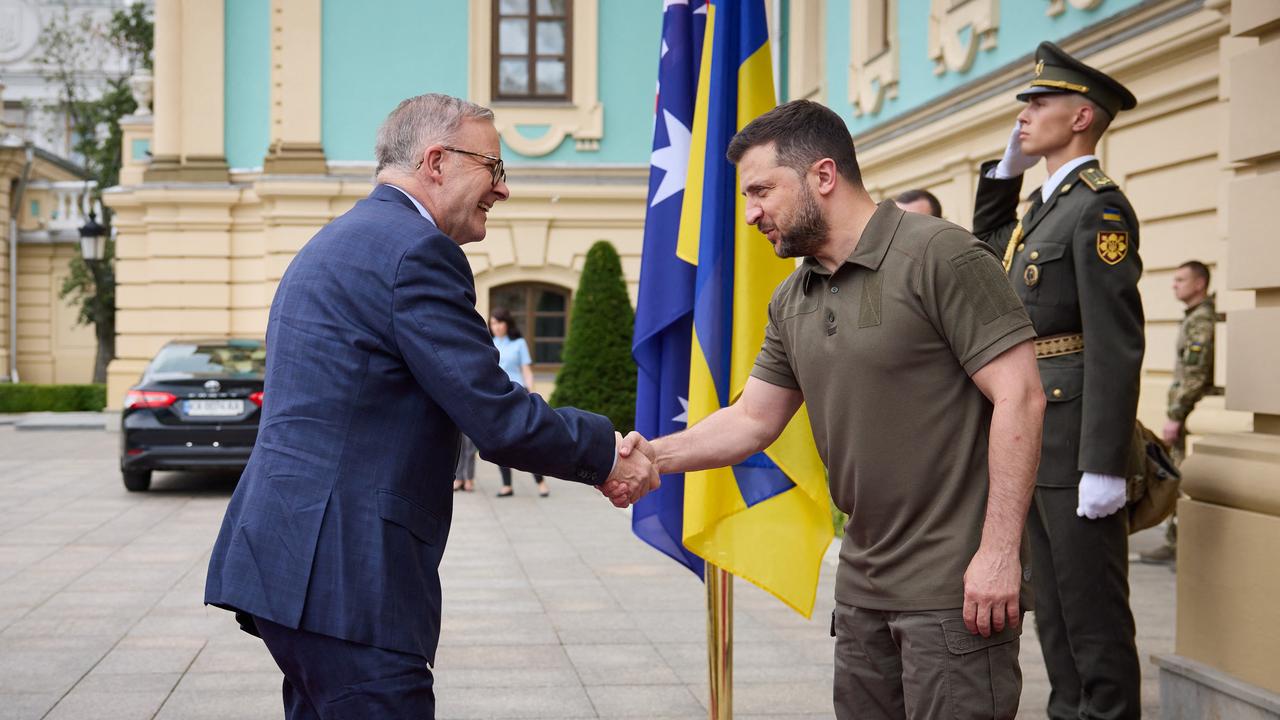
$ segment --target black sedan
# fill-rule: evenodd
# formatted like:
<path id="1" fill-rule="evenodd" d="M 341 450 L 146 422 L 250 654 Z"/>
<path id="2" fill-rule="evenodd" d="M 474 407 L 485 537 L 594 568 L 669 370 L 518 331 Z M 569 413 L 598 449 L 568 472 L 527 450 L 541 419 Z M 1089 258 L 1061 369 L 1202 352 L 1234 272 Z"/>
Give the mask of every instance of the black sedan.
<path id="1" fill-rule="evenodd" d="M 224 339 L 203 341 L 173 341 L 164 346 L 147 367 L 139 383 L 127 392 L 122 415 L 121 470 L 125 487 L 132 492 L 149 490 L 152 470 L 198 470 L 213 469 L 242 470 L 247 463 L 257 435 L 264 390 L 265 342 L 255 339 Z"/>

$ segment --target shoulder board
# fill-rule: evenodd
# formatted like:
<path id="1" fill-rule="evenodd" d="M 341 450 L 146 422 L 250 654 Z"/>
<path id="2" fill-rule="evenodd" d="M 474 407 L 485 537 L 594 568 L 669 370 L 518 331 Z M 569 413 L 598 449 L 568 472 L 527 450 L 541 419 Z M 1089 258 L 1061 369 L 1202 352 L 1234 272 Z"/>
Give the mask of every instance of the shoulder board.
<path id="1" fill-rule="evenodd" d="M 1101 169 L 1094 167 L 1083 170 L 1079 175 L 1080 180 L 1094 192 L 1100 192 L 1115 189 L 1118 187 L 1115 182 L 1106 175 Z"/>

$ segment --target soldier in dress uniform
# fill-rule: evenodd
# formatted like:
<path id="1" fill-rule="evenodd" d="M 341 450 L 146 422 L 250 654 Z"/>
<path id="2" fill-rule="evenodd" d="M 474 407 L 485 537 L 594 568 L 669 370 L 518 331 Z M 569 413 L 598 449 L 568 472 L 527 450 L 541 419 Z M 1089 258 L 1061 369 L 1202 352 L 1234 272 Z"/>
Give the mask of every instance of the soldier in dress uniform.
<path id="1" fill-rule="evenodd" d="M 1173 288 L 1175 298 L 1184 304 L 1185 310 L 1176 341 L 1174 374 L 1168 395 L 1167 418 L 1162 434 L 1176 463 L 1181 464 L 1186 452 L 1187 418 L 1199 401 L 1214 385 L 1214 351 L 1216 312 L 1214 298 L 1208 293 L 1210 272 L 1206 264 L 1193 260 L 1182 264 L 1174 273 Z M 1166 544 L 1149 552 L 1140 553 L 1140 559 L 1147 563 L 1172 563 L 1176 558 L 1177 515 L 1169 517 L 1166 533 Z"/>
<path id="2" fill-rule="evenodd" d="M 1047 710 L 1050 718 L 1140 718 L 1140 674 L 1133 616 L 1129 605 L 1127 524 L 1125 470 L 1134 427 L 1144 346 L 1144 320 L 1138 283 L 1142 268 L 1138 252 L 1138 222 L 1132 207 L 1116 183 L 1102 171 L 1094 154 L 1098 141 L 1116 115 L 1137 105 L 1133 94 L 1109 76 L 1073 58 L 1052 43 L 1044 42 L 1036 50 L 1034 76 L 1017 97 L 1024 103 L 1003 158 L 983 165 L 976 196 L 974 233 L 995 248 L 1038 333 L 1036 353 L 1047 402 L 1041 460 L 1027 527 L 1031 542 L 1036 625 L 1052 687 Z M 1030 209 L 1019 218 L 1018 207 L 1023 173 L 1044 158 L 1049 180 L 1032 194 Z"/>

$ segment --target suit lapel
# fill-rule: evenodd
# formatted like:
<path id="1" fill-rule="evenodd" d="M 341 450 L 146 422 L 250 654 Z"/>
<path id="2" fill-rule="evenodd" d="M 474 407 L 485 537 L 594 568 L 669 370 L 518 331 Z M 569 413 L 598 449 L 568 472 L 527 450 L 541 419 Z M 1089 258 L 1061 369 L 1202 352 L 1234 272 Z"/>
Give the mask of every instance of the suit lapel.
<path id="1" fill-rule="evenodd" d="M 1078 166 L 1069 173 L 1058 186 L 1054 188 L 1047 201 L 1038 207 L 1036 206 L 1042 196 L 1038 194 L 1028 215 L 1023 222 L 1023 234 L 1024 238 L 1031 233 L 1034 229 L 1044 218 L 1048 216 L 1059 198 L 1076 184 L 1080 172 L 1091 167 L 1098 167 L 1099 163 L 1093 159 Z"/>

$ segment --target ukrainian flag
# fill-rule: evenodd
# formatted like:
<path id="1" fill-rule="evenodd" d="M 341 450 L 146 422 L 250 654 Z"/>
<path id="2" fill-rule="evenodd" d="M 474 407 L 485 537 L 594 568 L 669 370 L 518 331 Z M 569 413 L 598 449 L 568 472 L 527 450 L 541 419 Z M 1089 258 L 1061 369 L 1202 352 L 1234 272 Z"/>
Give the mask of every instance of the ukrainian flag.
<path id="1" fill-rule="evenodd" d="M 794 261 L 777 258 L 771 245 L 755 227 L 745 224 L 745 202 L 739 191 L 736 169 L 724 156 L 733 134 L 776 105 L 764 0 L 712 0 L 709 5 L 696 94 L 689 162 L 676 255 L 697 267 L 693 298 L 693 337 L 690 362 L 688 419 L 690 425 L 733 402 L 742 391 L 763 340 L 769 300 L 775 287 L 795 269 Z M 823 468 L 815 447 L 806 409 L 802 407 L 773 446 L 734 467 L 686 474 L 684 492 L 683 545 L 707 561 L 770 592 L 804 616 L 811 616 L 822 558 L 833 537 L 829 493 Z"/>

